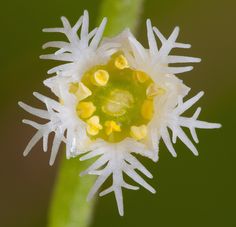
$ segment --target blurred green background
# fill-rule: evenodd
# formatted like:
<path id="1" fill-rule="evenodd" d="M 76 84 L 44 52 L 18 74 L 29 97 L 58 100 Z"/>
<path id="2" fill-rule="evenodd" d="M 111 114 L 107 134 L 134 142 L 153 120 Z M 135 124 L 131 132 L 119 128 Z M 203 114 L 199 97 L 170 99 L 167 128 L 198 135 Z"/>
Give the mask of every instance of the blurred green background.
<path id="1" fill-rule="evenodd" d="M 235 63 L 235 42 L 236 2 L 232 0 L 219 1 L 215 0 L 145 0 L 142 11 L 137 38 L 146 44 L 145 20 L 149 18 L 165 35 L 169 35 L 175 25 L 179 25 L 181 30 L 178 40 L 192 44 L 192 48 L 188 50 L 182 50 L 178 52 L 185 55 L 202 57 L 202 62 L 196 65 L 193 71 L 179 76 L 188 86 L 192 87 L 191 96 L 201 90 L 207 92 L 199 103 L 203 109 L 200 119 L 223 123 L 223 128 L 219 130 L 199 130 L 200 145 L 197 145 L 200 155 L 196 157 L 182 144 L 178 142 L 176 148 L 178 155 L 177 159 L 172 158 L 165 147 L 161 144 L 160 160 L 157 164 L 143 159 L 142 160 L 154 174 L 154 180 L 149 182 L 157 189 L 157 194 L 153 195 L 143 189 L 136 192 L 125 191 L 125 216 L 121 218 L 118 214 L 114 198 L 112 194 L 98 200 L 91 227 L 127 226 L 196 227 L 222 226 L 231 227 L 236 226 L 235 214 L 236 210 L 236 194 L 235 163 L 236 157 L 235 140 L 236 86 Z M 37 107 L 41 105 L 32 97 L 32 92 L 37 90 L 42 93 L 50 95 L 49 91 L 41 83 L 46 77 L 46 71 L 55 63 L 39 60 L 38 56 L 43 53 L 40 45 L 50 40 L 60 40 L 59 35 L 43 34 L 40 30 L 45 27 L 56 27 L 61 25 L 60 16 L 65 15 L 73 24 L 85 9 L 89 9 L 91 26 L 95 26 L 101 0 L 90 0 L 64 1 L 60 0 L 22 1 L 13 0 L 1 2 L 0 26 L 1 25 L 0 47 L 1 65 L 0 70 L 1 128 L 0 133 L 1 147 L 0 170 L 0 227 L 45 227 L 47 222 L 47 215 L 50 199 L 59 161 L 51 168 L 48 164 L 49 153 L 43 153 L 40 143 L 27 158 L 23 158 L 22 153 L 34 130 L 21 124 L 21 119 L 30 116 L 18 108 L 17 101 L 22 100 Z"/>

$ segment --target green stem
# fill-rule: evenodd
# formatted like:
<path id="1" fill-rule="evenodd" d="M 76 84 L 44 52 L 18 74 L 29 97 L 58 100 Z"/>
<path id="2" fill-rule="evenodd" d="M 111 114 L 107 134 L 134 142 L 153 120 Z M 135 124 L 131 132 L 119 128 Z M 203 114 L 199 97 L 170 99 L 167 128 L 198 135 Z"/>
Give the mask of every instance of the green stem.
<path id="1" fill-rule="evenodd" d="M 85 227 L 89 225 L 92 214 L 94 203 L 94 201 L 87 202 L 86 199 L 89 190 L 92 186 L 95 180 L 95 176 L 90 176 L 80 177 L 79 173 L 86 169 L 91 163 L 87 162 L 80 162 L 78 158 L 73 158 L 68 160 L 64 157 L 61 161 L 60 166 L 59 173 L 57 178 L 52 200 L 49 219 L 49 227 Z"/>
<path id="2" fill-rule="evenodd" d="M 107 17 L 108 18 L 108 22 L 104 34 L 106 36 L 112 36 L 116 35 L 126 28 L 130 28 L 134 33 L 137 29 L 142 7 L 143 0 L 104 0 L 101 7 L 100 14 L 100 22 L 103 17 Z"/>
<path id="3" fill-rule="evenodd" d="M 56 181 L 49 214 L 49 227 L 88 227 L 91 220 L 95 201 L 87 202 L 86 197 L 96 178 L 92 176 L 79 177 L 79 173 L 86 169 L 92 163 L 88 162 L 80 162 L 77 157 L 69 160 L 63 158 L 60 163 L 59 172 Z M 99 18 L 108 17 L 108 23 L 105 32 L 106 37 L 116 35 L 128 26 L 133 32 L 137 28 L 140 11 L 142 4 L 142 0 L 103 0 Z"/>

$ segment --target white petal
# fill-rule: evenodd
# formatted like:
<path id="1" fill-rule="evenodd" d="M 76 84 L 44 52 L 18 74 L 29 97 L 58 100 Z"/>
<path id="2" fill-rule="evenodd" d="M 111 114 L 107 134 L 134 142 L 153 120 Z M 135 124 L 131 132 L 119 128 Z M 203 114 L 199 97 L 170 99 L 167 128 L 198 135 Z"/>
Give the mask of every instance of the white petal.
<path id="1" fill-rule="evenodd" d="M 104 169 L 104 173 L 98 177 L 96 181 L 90 191 L 88 195 L 87 200 L 91 200 L 93 196 L 94 196 L 101 186 L 109 176 L 112 172 L 109 168 L 105 170 Z"/>
<path id="2" fill-rule="evenodd" d="M 153 30 L 162 43 L 162 45 L 165 41 L 166 43 L 166 39 L 158 29 L 159 28 L 153 27 Z"/>
<path id="3" fill-rule="evenodd" d="M 119 187 L 114 190 L 115 196 L 117 203 L 119 213 L 122 217 L 124 214 L 123 200 L 123 196 L 122 191 L 120 187 Z"/>
<path id="4" fill-rule="evenodd" d="M 111 187 L 110 185 L 110 187 L 99 193 L 99 197 L 100 195 L 101 197 L 106 195 L 110 193 L 114 190 L 112 185 Z"/>
<path id="5" fill-rule="evenodd" d="M 81 27 L 83 20 L 83 16 L 81 16 L 73 27 L 72 30 L 75 32 L 77 32 L 80 27 Z"/>
<path id="6" fill-rule="evenodd" d="M 177 130 L 177 134 L 181 141 L 192 151 L 194 155 L 198 156 L 198 152 L 194 145 L 192 143 L 181 128 L 179 127 Z"/>
<path id="7" fill-rule="evenodd" d="M 155 53 L 156 55 L 158 51 L 157 45 L 153 31 L 150 19 L 148 19 L 146 23 L 147 25 L 147 33 L 149 45 L 150 52 L 154 57 Z"/>
<path id="8" fill-rule="evenodd" d="M 54 165 L 55 159 L 59 150 L 60 145 L 62 141 L 63 134 L 59 133 L 61 132 L 56 131 L 55 136 L 53 141 L 52 150 L 49 163 L 52 167 L 53 163 Z"/>
<path id="9" fill-rule="evenodd" d="M 62 21 L 65 31 L 71 30 L 71 26 L 67 18 L 63 16 L 62 15 L 61 20 Z"/>
<path id="10" fill-rule="evenodd" d="M 43 149 L 45 153 L 48 149 L 48 138 L 49 134 L 45 133 L 43 136 Z"/>
<path id="11" fill-rule="evenodd" d="M 191 45 L 190 44 L 178 43 L 176 42 L 174 45 L 175 48 L 191 48 Z"/>
<path id="12" fill-rule="evenodd" d="M 134 190 L 139 190 L 139 187 L 131 185 L 125 182 L 124 182 L 122 186 L 123 187 L 127 189 Z"/>
<path id="13" fill-rule="evenodd" d="M 72 55 L 67 53 L 67 54 L 65 53 L 63 54 L 58 55 L 52 54 L 42 55 L 41 54 L 40 59 L 48 59 L 60 61 L 68 61 L 70 62 L 74 60 Z"/>
<path id="14" fill-rule="evenodd" d="M 152 193 L 156 193 L 155 189 L 152 187 L 137 174 L 132 168 L 128 167 L 128 165 L 124 168 L 124 172 L 131 178 L 136 182 L 138 183 Z"/>
<path id="15" fill-rule="evenodd" d="M 127 38 L 129 39 L 132 49 L 133 49 L 133 53 L 136 59 L 136 61 L 140 61 L 145 59 L 146 56 L 145 55 L 144 49 L 142 45 L 133 37 L 132 36 Z"/>
<path id="16" fill-rule="evenodd" d="M 170 63 L 180 63 L 195 62 L 200 62 L 201 60 L 202 59 L 193 57 L 179 56 L 171 56 L 169 55 L 166 59 L 167 62 Z"/>
<path id="17" fill-rule="evenodd" d="M 85 160 L 90 159 L 99 155 L 104 154 L 104 150 L 101 148 L 93 151 L 92 151 L 85 155 L 80 158 L 80 161 L 84 161 Z"/>
<path id="18" fill-rule="evenodd" d="M 33 121 L 24 119 L 24 120 L 21 121 L 25 124 L 27 124 L 37 129 L 40 129 L 41 126 L 43 126 Z"/>
<path id="19" fill-rule="evenodd" d="M 38 131 L 32 138 L 25 149 L 23 153 L 24 156 L 27 156 L 28 154 L 35 145 L 42 137 L 43 136 L 41 132 L 42 131 Z"/>
<path id="20" fill-rule="evenodd" d="M 88 12 L 86 9 L 84 12 L 82 25 L 81 32 L 81 40 L 85 40 L 84 39 L 88 42 L 87 37 L 88 37 L 89 21 Z"/>
<path id="21" fill-rule="evenodd" d="M 167 74 L 177 74 L 190 71 L 194 68 L 191 66 L 186 66 L 184 67 L 161 67 L 160 70 L 162 73 Z"/>
<path id="22" fill-rule="evenodd" d="M 33 115 L 37 116 L 44 119 L 49 119 L 49 115 L 47 111 L 36 108 L 34 108 L 22 102 L 18 102 L 19 106 L 29 113 Z"/>
<path id="23" fill-rule="evenodd" d="M 179 115 L 181 115 L 183 113 L 198 101 L 204 94 L 204 92 L 202 91 L 200 92 L 196 95 L 182 104 L 180 107 L 176 108 L 176 109 L 175 113 Z"/>
<path id="24" fill-rule="evenodd" d="M 95 35 L 92 40 L 90 45 L 92 49 L 93 48 L 97 48 L 98 45 L 101 40 L 107 21 L 107 18 L 104 18 L 101 23 Z"/>
<path id="25" fill-rule="evenodd" d="M 167 128 L 162 128 L 161 131 L 161 136 L 166 146 L 172 155 L 173 157 L 177 157 L 177 155 L 172 145 L 169 134 Z"/>
<path id="26" fill-rule="evenodd" d="M 58 33 L 56 32 L 60 33 L 64 33 L 64 28 L 45 28 L 41 31 L 46 32 L 47 32 Z"/>
<path id="27" fill-rule="evenodd" d="M 146 176 L 149 178 L 153 178 L 152 174 L 138 161 L 135 157 L 128 153 L 126 155 L 126 159 L 132 166 L 136 168 L 140 171 Z"/>
<path id="28" fill-rule="evenodd" d="M 80 173 L 80 177 L 81 176 L 88 174 L 90 172 L 95 170 L 101 167 L 108 162 L 109 158 L 108 157 L 104 155 L 104 156 L 101 157 L 96 160 L 89 168 L 84 171 Z"/>

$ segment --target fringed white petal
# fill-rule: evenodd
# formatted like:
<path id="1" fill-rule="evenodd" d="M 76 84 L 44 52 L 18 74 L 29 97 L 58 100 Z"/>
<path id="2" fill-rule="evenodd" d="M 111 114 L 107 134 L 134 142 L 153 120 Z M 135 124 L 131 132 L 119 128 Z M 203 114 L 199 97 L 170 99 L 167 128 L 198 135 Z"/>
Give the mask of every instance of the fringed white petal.
<path id="1" fill-rule="evenodd" d="M 102 35 L 106 25 L 107 20 L 105 17 L 102 21 L 99 27 L 94 29 L 89 33 L 89 18 L 88 13 L 85 9 L 83 16 L 82 15 L 73 27 L 65 17 L 61 17 L 63 28 L 55 28 L 43 29 L 44 32 L 59 32 L 64 34 L 67 38 L 69 42 L 56 41 L 52 41 L 47 43 L 43 45 L 43 49 L 50 48 L 59 48 L 52 54 L 48 54 L 40 56 L 41 59 L 48 59 L 60 61 L 69 62 L 68 63 L 57 66 L 53 68 L 48 71 L 49 74 L 56 73 L 59 75 L 53 79 L 60 81 L 61 77 L 69 77 L 69 81 L 67 83 L 72 81 L 74 82 L 78 82 L 82 76 L 84 72 L 95 65 L 104 64 L 108 61 L 109 57 L 116 52 L 117 43 L 106 45 L 101 44 Z M 58 95 L 57 90 L 53 84 L 47 83 L 47 87 L 48 85 L 56 95 Z M 77 34 L 80 29 L 80 35 Z"/>
<path id="2" fill-rule="evenodd" d="M 177 155 L 171 142 L 175 143 L 177 138 L 178 138 L 192 151 L 194 155 L 199 155 L 197 150 L 191 141 L 187 136 L 181 127 L 186 127 L 190 130 L 193 140 L 197 143 L 199 142 L 197 136 L 196 132 L 196 128 L 208 129 L 219 128 L 222 126 L 216 123 L 210 123 L 198 120 L 197 119 L 200 113 L 201 109 L 202 108 L 198 108 L 192 117 L 185 117 L 181 116 L 184 112 L 194 105 L 203 95 L 203 92 L 199 92 L 199 93 L 187 101 L 183 102 L 182 98 L 179 100 L 177 106 L 171 110 L 171 109 L 166 110 L 166 112 L 162 113 L 162 119 L 157 119 L 151 124 L 153 124 L 159 120 L 160 127 L 159 131 L 160 135 L 171 154 L 175 157 Z M 168 129 L 172 130 L 172 142 L 168 130 Z"/>
<path id="3" fill-rule="evenodd" d="M 64 105 L 63 105 L 56 101 L 40 94 L 35 92 L 34 95 L 36 97 L 46 105 L 47 110 L 43 110 L 31 107 L 26 104 L 19 102 L 19 104 L 23 109 L 31 114 L 39 117 L 43 119 L 48 120 L 48 122 L 44 124 L 40 124 L 29 120 L 24 120 L 23 122 L 37 129 L 37 131 L 28 144 L 23 154 L 25 157 L 42 137 L 43 141 L 43 150 L 46 152 L 48 149 L 48 137 L 51 132 L 55 133 L 53 142 L 49 164 L 53 165 L 59 149 L 61 143 L 65 142 L 67 146 L 67 158 L 69 158 L 79 154 L 79 143 L 74 142 L 80 140 L 80 143 L 84 142 L 87 138 L 84 123 L 76 117 L 75 112 L 75 106 L 71 105 L 73 102 L 73 98 L 71 101 L 68 96 Z"/>
<path id="4" fill-rule="evenodd" d="M 108 143 L 104 141 L 97 141 L 92 145 L 91 150 L 92 150 L 80 158 L 80 160 L 86 160 L 98 156 L 100 156 L 88 169 L 81 173 L 81 175 L 90 174 L 94 175 L 98 175 L 98 177 L 88 196 L 88 199 L 91 199 L 97 192 L 103 184 L 107 179 L 108 177 L 112 175 L 112 180 L 113 182 L 111 186 L 100 193 L 99 195 L 103 196 L 109 193 L 114 192 L 119 212 L 122 217 L 124 213 L 122 188 L 126 188 L 128 189 L 135 190 L 140 189 L 136 186 L 130 185 L 124 181 L 123 175 L 125 174 L 133 180 L 151 192 L 155 194 L 155 189 L 150 186 L 135 170 L 139 171 L 149 178 L 152 178 L 152 174 L 144 167 L 132 153 L 136 153 L 140 154 L 144 156 L 149 156 L 149 152 L 148 149 L 137 149 L 144 146 L 141 143 L 140 146 L 136 146 L 137 141 L 133 144 L 131 144 L 133 140 L 131 139 L 127 139 L 118 143 Z"/>
<path id="5" fill-rule="evenodd" d="M 130 52 L 121 47 L 130 63 L 132 67 L 145 72 L 151 76 L 155 82 L 157 76 L 158 78 L 164 74 L 176 74 L 186 72 L 192 70 L 192 66 L 179 67 L 175 67 L 168 65 L 175 63 L 191 63 L 200 62 L 200 58 L 181 56 L 170 55 L 171 50 L 175 48 L 190 48 L 190 44 L 184 44 L 176 42 L 179 32 L 179 27 L 176 27 L 168 38 L 165 38 L 161 33 L 156 27 L 152 27 L 150 20 L 148 18 L 147 23 L 147 35 L 149 47 L 148 49 L 144 48 L 134 37 L 131 33 L 125 33 L 129 41 L 130 49 L 132 50 L 132 54 L 130 56 Z M 160 40 L 162 45 L 158 48 L 157 42 L 155 36 Z M 110 42 L 117 40 L 115 37 L 114 40 L 110 40 Z M 128 46 L 127 45 L 124 41 L 124 45 Z"/>

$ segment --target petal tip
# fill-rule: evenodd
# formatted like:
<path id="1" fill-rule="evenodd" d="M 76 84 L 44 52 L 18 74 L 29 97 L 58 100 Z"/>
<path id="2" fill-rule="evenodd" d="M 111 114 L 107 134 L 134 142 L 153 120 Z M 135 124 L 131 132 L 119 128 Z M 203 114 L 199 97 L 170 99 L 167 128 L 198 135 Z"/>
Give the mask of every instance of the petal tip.
<path id="1" fill-rule="evenodd" d="M 28 152 L 24 151 L 23 154 L 23 155 L 25 158 L 28 154 Z"/>
<path id="2" fill-rule="evenodd" d="M 22 101 L 18 101 L 17 105 L 18 104 L 22 109 L 23 103 Z"/>

